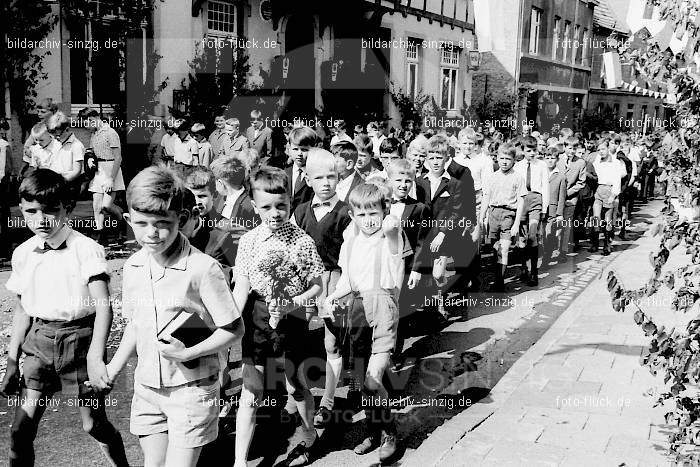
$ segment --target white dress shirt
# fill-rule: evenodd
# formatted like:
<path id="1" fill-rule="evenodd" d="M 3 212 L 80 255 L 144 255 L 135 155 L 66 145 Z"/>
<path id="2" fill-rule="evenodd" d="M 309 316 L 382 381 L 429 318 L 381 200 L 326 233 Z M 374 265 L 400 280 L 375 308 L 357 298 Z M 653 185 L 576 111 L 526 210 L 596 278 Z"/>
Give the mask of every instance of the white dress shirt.
<path id="1" fill-rule="evenodd" d="M 523 159 L 515 164 L 514 168 L 516 173 L 520 174 L 525 182 L 525 186 L 527 190 L 527 175 L 528 161 L 531 166 L 530 173 L 530 187 L 529 191 L 539 193 L 542 197 L 542 212 L 547 212 L 549 204 L 550 191 L 549 188 L 549 171 L 546 164 L 542 161 L 534 158 L 531 160 Z"/>
<path id="2" fill-rule="evenodd" d="M 73 170 L 74 156 L 72 151 L 62 151 L 62 146 L 60 142 L 53 138 L 47 146 L 43 147 L 38 144 L 34 144 L 30 149 L 31 161 L 30 166 L 37 168 L 47 168 L 61 175 L 65 175 Z M 78 159 L 82 162 L 82 158 Z"/>
<path id="3" fill-rule="evenodd" d="M 233 208 L 236 202 L 244 192 L 246 188 L 242 187 L 232 193 L 227 195 L 224 206 L 221 213 L 222 217 L 229 219 L 231 218 L 233 212 Z"/>
<path id="4" fill-rule="evenodd" d="M 620 165 L 621 161 L 610 158 L 604 162 L 598 160 L 593 164 L 598 178 L 598 185 L 612 185 L 612 193 L 615 195 L 619 195 L 621 191 L 621 179 L 624 175 Z"/>
<path id="5" fill-rule="evenodd" d="M 475 191 L 481 191 L 483 186 L 487 183 L 490 176 L 493 172 L 493 164 L 490 158 L 486 159 L 477 155 L 470 157 L 466 157 L 459 153 L 454 159 L 454 162 L 458 164 L 466 167 L 470 170 L 474 183 L 474 187 Z"/>
<path id="6" fill-rule="evenodd" d="M 321 220 L 324 216 L 333 210 L 335 206 L 339 201 L 337 193 L 329 199 L 325 201 L 321 201 L 315 194 L 312 200 L 311 205 L 313 213 L 317 221 Z"/>
<path id="7" fill-rule="evenodd" d="M 451 175 L 445 170 L 440 177 L 435 177 L 429 172 L 424 175 L 424 178 L 429 180 L 430 186 L 430 199 L 433 199 L 438 189 L 440 184 L 443 179 L 447 181 L 452 179 Z"/>
<path id="8" fill-rule="evenodd" d="M 354 170 L 351 175 L 339 181 L 336 187 L 336 193 L 339 199 L 346 200 L 348 196 L 350 188 L 356 177 L 358 177 L 357 173 Z"/>

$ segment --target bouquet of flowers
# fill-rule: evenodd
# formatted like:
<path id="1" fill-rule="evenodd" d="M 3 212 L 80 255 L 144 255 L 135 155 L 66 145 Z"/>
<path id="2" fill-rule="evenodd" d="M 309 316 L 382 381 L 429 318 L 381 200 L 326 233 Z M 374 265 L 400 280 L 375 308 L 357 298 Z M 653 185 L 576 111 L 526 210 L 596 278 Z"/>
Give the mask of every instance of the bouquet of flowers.
<path id="1" fill-rule="evenodd" d="M 258 267 L 261 272 L 270 278 L 270 297 L 278 302 L 287 303 L 291 300 L 291 296 L 287 290 L 295 276 L 293 266 L 287 259 L 285 252 L 280 250 L 274 250 L 269 252 L 265 258 L 259 263 Z M 279 323 L 279 319 L 271 317 L 269 322 L 272 329 L 276 329 Z"/>

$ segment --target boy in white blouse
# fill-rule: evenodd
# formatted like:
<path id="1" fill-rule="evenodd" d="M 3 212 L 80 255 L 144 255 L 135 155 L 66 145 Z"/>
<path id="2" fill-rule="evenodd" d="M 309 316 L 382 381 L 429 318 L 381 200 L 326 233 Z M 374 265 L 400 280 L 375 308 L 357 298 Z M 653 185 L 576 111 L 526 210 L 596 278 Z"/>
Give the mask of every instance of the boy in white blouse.
<path id="1" fill-rule="evenodd" d="M 335 290 L 326 298 L 325 307 L 333 312 L 338 308 L 340 299 L 351 293 L 355 296 L 350 314 L 354 317 L 362 316 L 367 320 L 367 330 L 371 332 L 371 350 L 364 380 L 365 407 L 369 432 L 367 437 L 353 450 L 358 454 L 367 454 L 379 445 L 379 456 L 381 464 L 390 461 L 395 455 L 397 448 L 397 433 L 388 402 L 388 392 L 381 381 L 390 364 L 391 354 L 396 344 L 399 317 L 398 306 L 398 296 L 403 280 L 404 270 L 402 238 L 400 234 L 400 220 L 390 214 L 390 197 L 377 185 L 365 183 L 355 188 L 349 196 L 350 215 L 354 223 L 354 232 L 350 231 L 342 245 L 339 258 L 342 273 Z M 352 255 L 353 251 L 363 253 Z"/>

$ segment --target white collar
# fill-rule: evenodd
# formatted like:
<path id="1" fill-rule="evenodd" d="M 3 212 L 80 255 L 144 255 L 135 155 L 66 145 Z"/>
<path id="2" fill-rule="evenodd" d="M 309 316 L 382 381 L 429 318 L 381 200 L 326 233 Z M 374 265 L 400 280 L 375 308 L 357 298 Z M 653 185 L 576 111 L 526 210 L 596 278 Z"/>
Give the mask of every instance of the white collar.
<path id="1" fill-rule="evenodd" d="M 232 201 L 237 199 L 244 192 L 245 188 L 246 187 L 242 187 L 237 190 L 236 190 L 231 193 L 226 195 L 226 199 L 225 204 L 229 204 Z"/>
<path id="2" fill-rule="evenodd" d="M 441 176 L 439 177 L 434 177 L 429 170 L 423 177 L 430 180 L 431 179 L 435 180 L 442 179 L 448 180 L 448 181 L 452 179 L 451 175 L 445 170 Z"/>
<path id="3" fill-rule="evenodd" d="M 332 197 L 327 200 L 322 202 L 328 202 L 330 203 L 330 209 L 332 210 L 339 201 L 337 194 L 334 194 Z M 314 195 L 312 199 L 311 204 L 312 206 L 317 203 L 321 203 L 322 201 L 315 195 Z"/>

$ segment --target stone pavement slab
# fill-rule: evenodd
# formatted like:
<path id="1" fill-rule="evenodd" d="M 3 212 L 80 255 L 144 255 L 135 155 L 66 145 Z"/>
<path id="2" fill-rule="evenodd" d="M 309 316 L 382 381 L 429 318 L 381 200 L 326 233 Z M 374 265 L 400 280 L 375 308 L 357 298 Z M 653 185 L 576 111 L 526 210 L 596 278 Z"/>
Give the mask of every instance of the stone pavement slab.
<path id="1" fill-rule="evenodd" d="M 663 414 L 668 408 L 654 407 L 649 387 L 658 392 L 664 383 L 639 365 L 639 356 L 648 340 L 634 323 L 631 312 L 615 313 L 611 307 L 605 277 L 610 269 L 617 270 L 628 288 L 640 286 L 651 276 L 651 269 L 647 260 L 648 253 L 656 248 L 659 239 L 645 235 L 637 240 L 631 248 L 616 252 L 612 262 L 589 273 L 595 275 L 592 282 L 568 306 L 558 320 L 513 366 L 491 391 L 488 398 L 450 420 L 442 428 L 455 437 L 454 427 L 464 433 L 447 452 L 436 448 L 427 441 L 401 464 L 405 466 L 508 465 L 603 465 L 672 465 L 672 459 L 667 455 L 669 427 L 664 425 Z M 668 313 L 668 291 L 663 291 L 642 307 L 660 314 Z M 669 268 L 687 261 L 678 249 L 673 251 L 668 264 Z M 656 202 L 641 209 L 656 219 L 662 203 Z M 665 319 L 678 323 L 684 318 L 668 315 Z M 556 296 L 551 300 L 561 300 L 567 297 Z"/>

